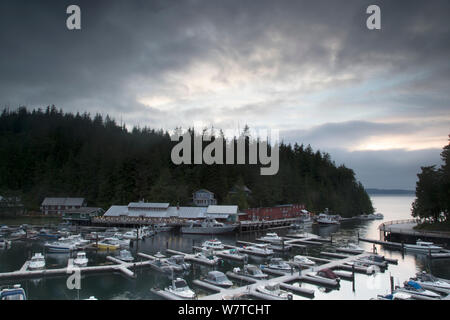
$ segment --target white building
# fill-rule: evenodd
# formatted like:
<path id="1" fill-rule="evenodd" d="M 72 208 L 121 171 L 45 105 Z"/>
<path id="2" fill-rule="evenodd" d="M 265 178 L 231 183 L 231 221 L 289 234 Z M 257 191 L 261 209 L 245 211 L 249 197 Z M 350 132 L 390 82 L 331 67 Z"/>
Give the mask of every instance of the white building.
<path id="1" fill-rule="evenodd" d="M 206 206 L 212 205 L 216 205 L 217 201 L 214 196 L 214 193 L 209 191 L 205 189 L 201 189 L 196 191 L 193 194 L 193 203 L 197 206 L 208 207 Z"/>

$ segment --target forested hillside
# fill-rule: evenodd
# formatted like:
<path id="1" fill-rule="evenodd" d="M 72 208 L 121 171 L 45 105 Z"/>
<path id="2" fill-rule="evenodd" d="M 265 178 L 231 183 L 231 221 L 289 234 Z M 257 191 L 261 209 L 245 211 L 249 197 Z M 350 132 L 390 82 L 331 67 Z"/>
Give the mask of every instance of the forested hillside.
<path id="1" fill-rule="evenodd" d="M 25 107 L 12 111 L 4 110 L 0 117 L 0 195 L 20 195 L 28 209 L 38 210 L 40 202 L 47 196 L 80 196 L 86 198 L 89 205 L 107 208 L 112 204 L 124 204 L 141 199 L 156 202 L 169 202 L 173 204 L 188 205 L 192 199 L 192 192 L 200 188 L 205 188 L 215 193 L 220 203 L 238 203 L 241 208 L 291 203 L 304 203 L 310 210 L 317 211 L 327 208 L 344 216 L 373 212 L 371 201 L 361 184 L 355 180 L 354 171 L 343 166 L 336 167 L 329 155 L 302 145 L 280 145 L 280 169 L 275 176 L 260 176 L 259 165 L 174 165 L 170 157 L 171 149 L 177 143 L 171 141 L 168 132 L 147 128 L 135 128 L 129 131 L 109 117 L 103 118 L 99 115 L 92 117 L 88 114 L 65 114 L 52 106 L 44 110 L 28 111 Z M 234 185 L 245 185 L 252 190 L 250 198 L 241 193 L 230 196 L 228 192 Z"/>

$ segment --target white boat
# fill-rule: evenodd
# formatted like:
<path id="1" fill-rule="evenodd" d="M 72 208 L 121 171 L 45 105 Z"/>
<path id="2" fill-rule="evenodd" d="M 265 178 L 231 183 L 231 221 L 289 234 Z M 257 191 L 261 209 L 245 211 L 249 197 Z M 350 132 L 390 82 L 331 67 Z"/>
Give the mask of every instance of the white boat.
<path id="1" fill-rule="evenodd" d="M 89 298 L 85 299 L 82 300 L 99 300 L 94 296 L 90 296 Z"/>
<path id="2" fill-rule="evenodd" d="M 263 273 L 261 269 L 255 265 L 247 264 L 248 265 L 244 265 L 243 269 L 237 267 L 233 269 L 233 273 L 238 274 L 236 275 L 241 275 L 256 279 L 264 279 L 268 277 L 268 275 L 264 273 Z"/>
<path id="3" fill-rule="evenodd" d="M 286 272 L 294 270 L 292 269 L 294 268 L 285 261 L 280 258 L 272 258 L 267 265 L 264 266 L 264 268 Z"/>
<path id="4" fill-rule="evenodd" d="M 201 260 L 206 260 L 213 261 L 215 265 L 216 264 L 221 260 L 219 257 L 213 255 L 210 250 L 204 249 L 206 250 L 202 250 L 202 251 L 195 254 L 194 257 Z"/>
<path id="5" fill-rule="evenodd" d="M 123 238 L 125 239 L 132 240 L 140 240 L 144 237 L 141 236 L 143 235 L 139 233 L 141 232 L 137 232 L 135 230 L 129 231 L 128 231 L 123 234 Z"/>
<path id="6" fill-rule="evenodd" d="M 223 272 L 217 271 L 209 271 L 207 275 L 203 280 L 208 283 L 225 288 L 230 288 L 233 284 L 227 277 Z"/>
<path id="7" fill-rule="evenodd" d="M 134 261 L 134 258 L 129 250 L 121 250 L 117 258 L 123 261 L 128 262 Z"/>
<path id="8" fill-rule="evenodd" d="M 22 237 L 26 236 L 26 232 L 22 229 L 20 229 L 12 233 L 11 234 L 10 236 L 15 238 L 18 237 Z"/>
<path id="9" fill-rule="evenodd" d="M 313 266 L 317 264 L 313 261 L 304 256 L 299 255 L 295 255 L 297 256 L 294 256 L 292 261 L 295 265 L 296 264 L 304 266 Z"/>
<path id="10" fill-rule="evenodd" d="M 316 221 L 319 225 L 339 225 L 340 223 L 338 216 L 330 215 L 324 213 L 320 213 L 317 218 Z"/>
<path id="11" fill-rule="evenodd" d="M 76 249 L 76 244 L 71 240 L 67 240 L 62 239 L 57 241 L 44 243 L 44 246 L 48 252 L 61 253 L 67 253 L 72 251 Z"/>
<path id="12" fill-rule="evenodd" d="M 0 249 L 2 249 L 9 248 L 11 245 L 11 241 L 8 240 L 3 238 L 0 238 Z"/>
<path id="13" fill-rule="evenodd" d="M 356 260 L 354 261 L 348 262 L 344 262 L 344 264 L 352 266 L 353 265 L 356 267 L 361 267 L 366 268 L 366 273 L 368 274 L 372 274 L 380 272 L 380 267 L 372 264 L 368 262 L 365 262 Z"/>
<path id="14" fill-rule="evenodd" d="M 175 267 L 179 267 L 183 270 L 190 270 L 188 269 L 192 266 L 190 265 L 192 264 L 185 262 L 184 257 L 183 255 L 173 255 L 167 259 L 167 263 Z"/>
<path id="15" fill-rule="evenodd" d="M 191 290 L 184 279 L 180 278 L 177 278 L 171 282 L 173 284 L 164 290 L 178 297 L 185 299 L 193 299 L 197 298 L 195 292 Z"/>
<path id="16" fill-rule="evenodd" d="M 290 292 L 286 291 L 280 289 L 280 287 L 278 283 L 270 283 L 265 285 L 259 286 L 256 289 L 257 291 L 270 296 L 276 297 L 280 299 L 287 300 L 292 300 L 293 296 Z"/>
<path id="17" fill-rule="evenodd" d="M 414 300 L 411 295 L 404 292 L 401 292 L 395 291 L 391 294 L 385 295 L 378 295 L 376 300 Z"/>
<path id="18" fill-rule="evenodd" d="M 35 253 L 33 257 L 32 257 L 28 266 L 28 269 L 33 270 L 37 270 L 45 268 L 45 261 L 44 256 L 40 253 Z"/>
<path id="19" fill-rule="evenodd" d="M 416 277 L 410 279 L 418 283 L 421 286 L 426 289 L 431 290 L 435 290 L 437 291 L 450 293 L 450 281 L 448 280 L 438 278 L 432 275 L 425 272 L 421 272 L 423 273 L 418 273 L 417 272 Z"/>
<path id="20" fill-rule="evenodd" d="M 85 252 L 78 252 L 76 257 L 73 262 L 75 266 L 87 266 L 88 263 L 88 259 Z"/>
<path id="21" fill-rule="evenodd" d="M 157 232 L 167 232 L 172 230 L 173 228 L 173 226 L 171 226 L 165 223 L 161 223 L 159 224 L 155 224 L 154 227 L 154 231 Z"/>
<path id="22" fill-rule="evenodd" d="M 441 251 L 444 249 L 441 247 L 436 245 L 435 246 L 433 242 L 428 242 L 422 241 L 418 239 L 415 245 L 411 244 L 404 244 L 404 247 L 406 250 L 419 252 L 426 253 L 436 253 Z"/>
<path id="23" fill-rule="evenodd" d="M 204 242 L 203 241 L 202 247 L 208 249 L 217 250 L 221 250 L 225 249 L 224 245 L 223 244 L 220 240 L 216 239 L 211 239 L 213 240 L 208 240 Z"/>
<path id="24" fill-rule="evenodd" d="M 339 247 L 338 249 L 343 252 L 354 253 L 363 253 L 365 250 L 357 245 L 353 243 L 348 243 L 347 246 L 343 247 Z"/>
<path id="25" fill-rule="evenodd" d="M 273 255 L 274 251 L 273 250 L 269 248 L 268 244 L 255 244 L 251 246 L 248 246 L 244 247 L 240 250 L 247 253 L 251 255 L 259 255 L 268 256 Z"/>
<path id="26" fill-rule="evenodd" d="M 418 283 L 414 281 L 411 280 L 404 283 L 404 287 L 400 288 L 397 288 L 397 291 L 404 292 L 410 294 L 414 296 L 422 296 L 430 298 L 441 299 L 441 295 L 437 293 L 425 289 Z"/>
<path id="27" fill-rule="evenodd" d="M 120 239 L 116 237 L 111 237 L 107 238 L 102 239 L 102 243 L 108 243 L 112 244 L 117 245 L 121 248 L 129 248 L 130 244 L 130 240 L 128 239 Z M 100 243 L 99 241 L 99 245 L 100 247 Z"/>
<path id="28" fill-rule="evenodd" d="M 236 229 L 237 225 L 226 224 L 219 222 L 212 218 L 208 217 L 202 222 L 193 221 L 189 222 L 188 225 L 182 227 L 181 230 L 182 233 L 193 234 L 220 234 L 232 232 Z"/>
<path id="29" fill-rule="evenodd" d="M 281 243 L 283 239 L 282 237 L 279 237 L 277 233 L 267 233 L 265 236 L 260 239 L 261 240 L 266 241 L 272 243 Z"/>
<path id="30" fill-rule="evenodd" d="M 12 287 L 8 287 L 0 288 L 0 300 L 27 300 L 27 298 L 26 294 L 24 290 L 21 286 L 20 284 L 17 284 Z"/>

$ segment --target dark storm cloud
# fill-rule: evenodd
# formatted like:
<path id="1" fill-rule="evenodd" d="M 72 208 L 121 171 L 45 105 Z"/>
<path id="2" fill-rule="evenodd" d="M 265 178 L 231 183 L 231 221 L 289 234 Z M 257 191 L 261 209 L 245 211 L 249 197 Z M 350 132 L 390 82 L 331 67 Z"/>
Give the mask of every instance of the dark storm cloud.
<path id="1" fill-rule="evenodd" d="M 107 114 L 123 119 L 128 125 L 147 125 L 169 129 L 179 125 L 188 126 L 197 121 L 221 127 L 233 122 L 258 127 L 268 126 L 286 129 L 288 137 L 326 148 L 350 149 L 370 138 L 391 135 L 416 135 L 425 128 L 437 128 L 433 135 L 441 135 L 444 127 L 448 127 L 450 65 L 447 60 L 450 55 L 449 1 L 298 1 L 246 0 L 124 1 L 40 1 L 4 0 L 0 5 L 0 105 L 14 108 L 20 105 L 43 107 L 52 104 L 65 110 Z M 366 27 L 366 7 L 371 4 L 379 4 L 382 12 L 382 30 L 369 32 Z M 82 31 L 66 30 L 66 7 L 77 3 L 82 9 Z"/>

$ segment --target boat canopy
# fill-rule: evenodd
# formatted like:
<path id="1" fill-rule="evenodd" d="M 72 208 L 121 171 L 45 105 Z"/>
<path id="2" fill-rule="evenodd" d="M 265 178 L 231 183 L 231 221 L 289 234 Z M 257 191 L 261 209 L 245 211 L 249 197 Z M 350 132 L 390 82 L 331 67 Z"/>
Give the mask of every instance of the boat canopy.
<path id="1" fill-rule="evenodd" d="M 422 287 L 417 282 L 413 281 L 412 282 L 411 280 L 407 282 L 407 285 L 412 287 L 416 289 L 422 289 Z"/>

